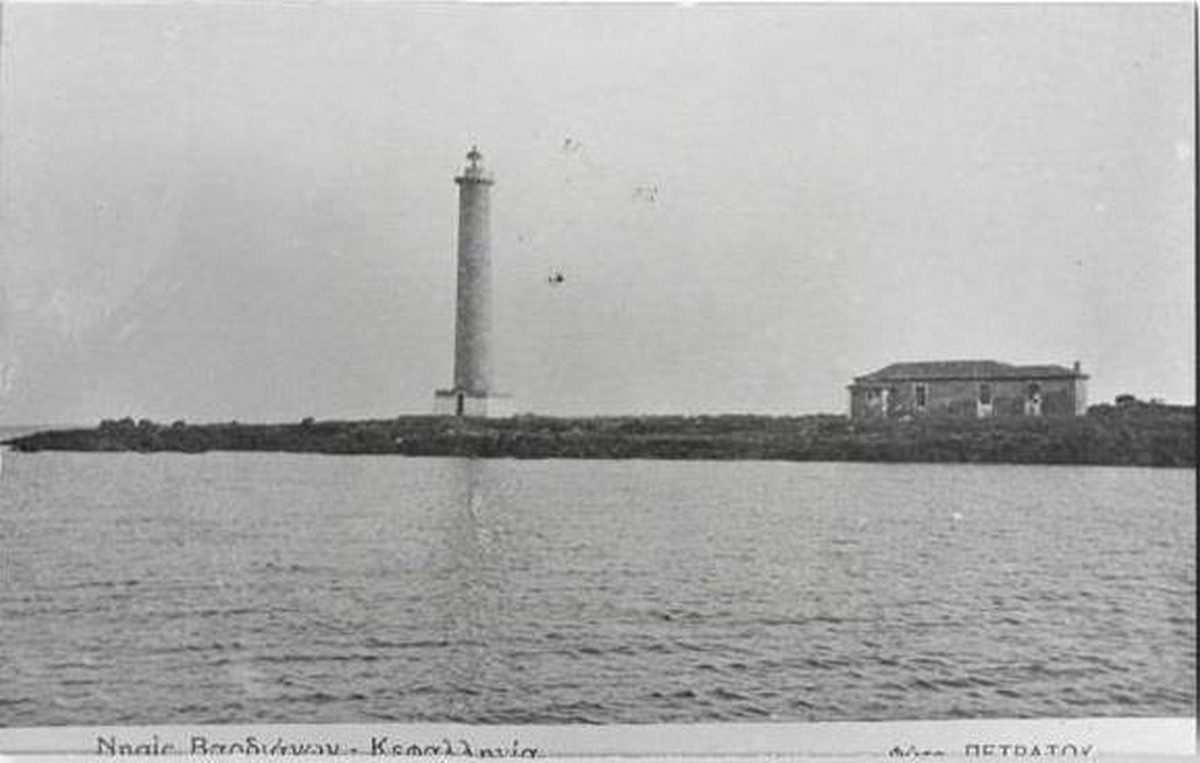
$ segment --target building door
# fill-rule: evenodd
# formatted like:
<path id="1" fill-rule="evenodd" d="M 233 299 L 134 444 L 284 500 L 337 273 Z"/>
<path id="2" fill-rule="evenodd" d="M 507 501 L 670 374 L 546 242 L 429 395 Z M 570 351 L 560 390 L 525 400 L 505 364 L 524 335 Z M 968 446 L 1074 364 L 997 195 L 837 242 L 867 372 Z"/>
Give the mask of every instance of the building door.
<path id="1" fill-rule="evenodd" d="M 1040 389 L 1040 385 L 1036 383 L 1030 383 L 1027 390 L 1026 398 L 1024 404 L 1024 413 L 1028 416 L 1042 416 L 1041 405 L 1042 401 Z"/>
<path id="2" fill-rule="evenodd" d="M 977 417 L 982 418 L 993 416 L 993 406 L 992 389 L 990 383 L 979 383 L 978 391 L 977 406 Z"/>

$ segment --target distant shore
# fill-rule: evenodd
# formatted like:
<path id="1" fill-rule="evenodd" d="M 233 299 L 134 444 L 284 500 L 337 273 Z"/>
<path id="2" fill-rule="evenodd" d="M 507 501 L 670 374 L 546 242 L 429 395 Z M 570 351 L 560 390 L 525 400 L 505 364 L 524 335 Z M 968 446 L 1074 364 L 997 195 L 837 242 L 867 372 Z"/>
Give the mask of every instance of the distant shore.
<path id="1" fill-rule="evenodd" d="M 1196 407 L 1138 403 L 1130 406 L 1093 406 L 1085 416 L 1064 419 L 1042 418 L 971 420 L 941 418 L 859 421 L 836 415 L 784 417 L 742 415 L 563 418 L 534 416 L 492 419 L 415 416 L 359 421 L 314 421 L 269 424 L 227 423 L 193 424 L 179 421 L 167 425 L 144 420 L 103 421 L 97 428 L 42 431 L 4 441 L 14 451 L 115 451 L 158 452 L 257 451 L 497 458 L 656 459 L 1071 464 L 1195 467 Z"/>

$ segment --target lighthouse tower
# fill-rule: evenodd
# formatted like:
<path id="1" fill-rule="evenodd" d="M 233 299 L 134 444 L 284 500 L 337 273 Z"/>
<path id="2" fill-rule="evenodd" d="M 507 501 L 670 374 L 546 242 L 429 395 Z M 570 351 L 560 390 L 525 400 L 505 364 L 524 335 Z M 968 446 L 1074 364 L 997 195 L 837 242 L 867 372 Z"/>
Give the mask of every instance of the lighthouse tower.
<path id="1" fill-rule="evenodd" d="M 459 219 L 457 249 L 457 301 L 453 387 L 435 392 L 435 413 L 462 416 L 506 416 L 512 414 L 510 397 L 495 394 L 492 388 L 491 337 L 492 330 L 490 232 L 489 223 L 490 189 L 494 181 L 480 163 L 482 155 L 475 146 L 467 153 L 468 164 L 454 180 L 459 187 Z"/>

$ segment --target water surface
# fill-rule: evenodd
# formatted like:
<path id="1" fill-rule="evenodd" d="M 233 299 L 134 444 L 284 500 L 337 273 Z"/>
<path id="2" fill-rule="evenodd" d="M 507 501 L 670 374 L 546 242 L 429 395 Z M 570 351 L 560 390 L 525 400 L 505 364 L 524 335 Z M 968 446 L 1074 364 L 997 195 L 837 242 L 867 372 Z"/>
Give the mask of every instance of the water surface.
<path id="1" fill-rule="evenodd" d="M 1195 690 L 1195 471 L 1128 468 L 724 462 L 456 460 L 242 453 L 140 454 L 7 453 L 0 485 L 0 725 L 145 723 L 450 721 L 502 723 L 864 720 L 967 717 L 1193 715 Z"/>

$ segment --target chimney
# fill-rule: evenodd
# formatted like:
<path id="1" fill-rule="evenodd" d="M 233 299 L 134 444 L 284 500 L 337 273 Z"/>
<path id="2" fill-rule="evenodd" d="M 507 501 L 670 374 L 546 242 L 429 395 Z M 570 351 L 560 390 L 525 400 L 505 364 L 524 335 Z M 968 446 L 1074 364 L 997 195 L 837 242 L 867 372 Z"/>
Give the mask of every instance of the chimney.
<path id="1" fill-rule="evenodd" d="M 1073 364 L 1073 372 L 1077 375 L 1081 374 L 1081 364 L 1079 360 L 1075 360 Z"/>

